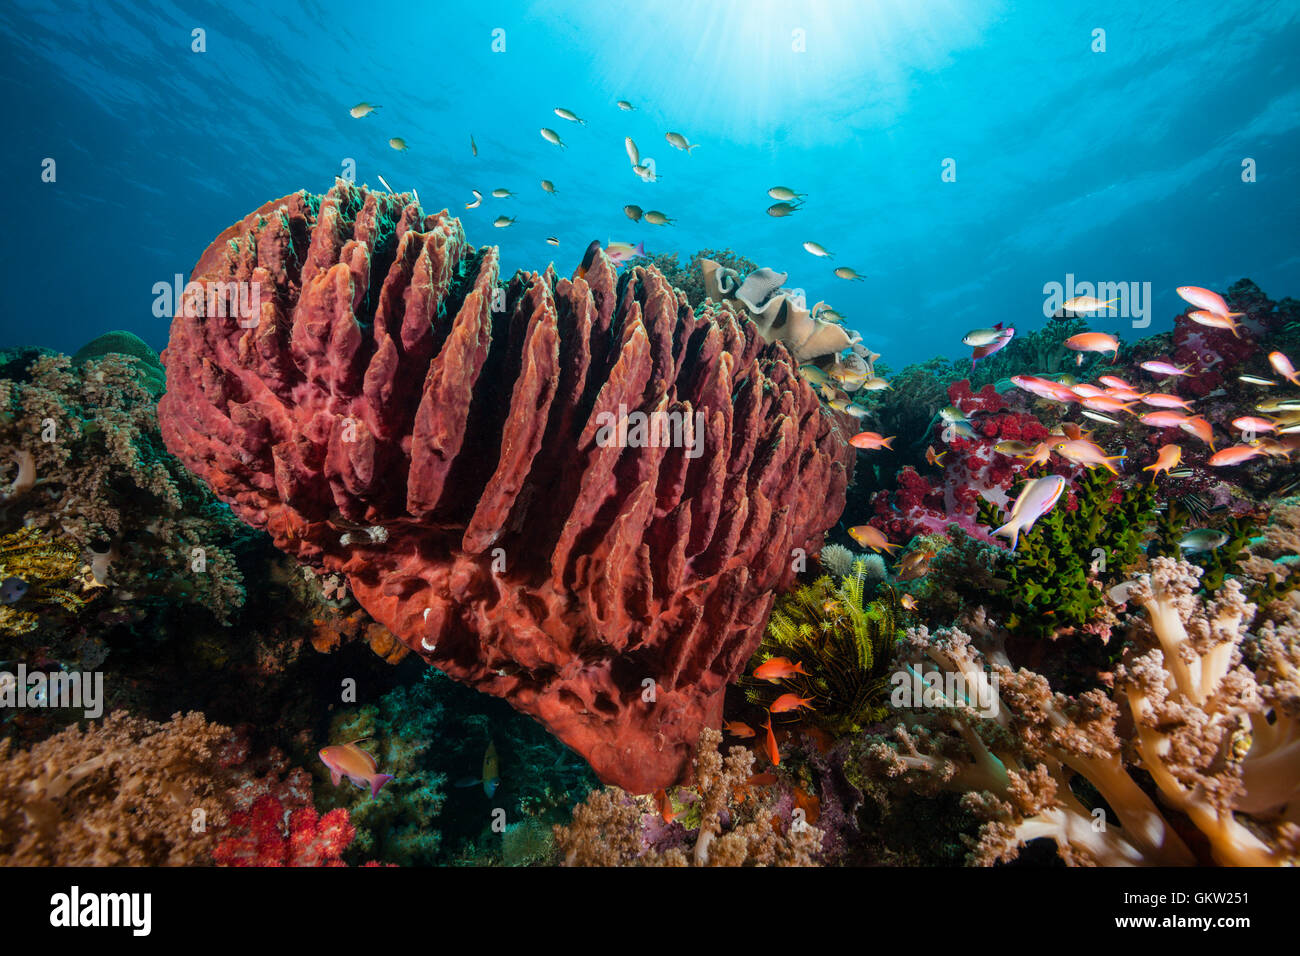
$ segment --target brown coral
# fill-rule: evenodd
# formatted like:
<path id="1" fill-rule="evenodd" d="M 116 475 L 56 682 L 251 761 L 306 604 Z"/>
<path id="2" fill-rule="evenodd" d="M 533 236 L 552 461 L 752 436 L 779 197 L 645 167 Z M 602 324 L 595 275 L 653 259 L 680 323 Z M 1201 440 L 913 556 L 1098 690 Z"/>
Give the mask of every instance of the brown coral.
<path id="1" fill-rule="evenodd" d="M 1116 681 L 1116 700 L 1096 690 L 1074 698 L 1054 693 L 1040 674 L 1011 668 L 993 630 L 976 621 L 990 650 L 981 655 L 966 632 L 954 629 L 931 635 L 923 628 L 910 633 L 914 669 L 926 658 L 973 694 L 985 693 L 992 706 L 982 714 L 951 694 L 921 716 L 913 728 L 898 727 L 892 740 L 868 738 L 862 758 L 891 776 L 969 792 L 964 804 L 988 821 L 971 861 L 985 863 L 1013 859 L 1024 842 L 1044 836 L 1053 839 L 1066 862 L 1105 865 L 1187 865 L 1199 860 L 1170 821 L 1171 810 L 1185 817 L 1206 837 L 1214 861 L 1224 865 L 1282 865 L 1300 860 L 1300 680 L 1300 643 L 1295 626 L 1269 624 L 1248 642 L 1257 661 L 1255 673 L 1243 665 L 1241 652 L 1255 608 L 1244 600 L 1239 583 L 1229 580 L 1209 604 L 1194 596 L 1201 570 L 1185 562 L 1156 557 L 1128 592 L 1146 614 L 1133 620 L 1138 648 L 1127 650 Z M 1113 818 L 1085 805 L 1070 787 L 1075 775 L 1087 779 L 1113 813 Z M 1137 768 L 1149 774 L 1160 797 L 1159 806 L 1132 775 Z"/>
<path id="2" fill-rule="evenodd" d="M 619 280 L 609 259 L 597 253 L 583 276 L 518 273 L 503 289 L 497 281 L 498 250 L 468 247 L 458 221 L 444 213 L 426 216 L 410 196 L 376 193 L 340 182 L 323 198 L 300 192 L 269 203 L 225 231 L 200 258 L 165 354 L 169 390 L 158 407 L 165 440 L 247 523 L 270 532 L 278 546 L 323 571 L 343 571 L 358 602 L 428 662 L 540 719 L 606 778 L 640 792 L 672 784 L 688 771 L 690 750 L 702 727 L 719 722 L 723 688 L 741 669 L 759 638 L 777 586 L 786 585 L 842 509 L 853 452 L 780 346 L 767 346 L 749 321 L 709 306 L 698 317 L 654 269 L 633 268 Z M 261 289 L 260 311 L 242 320 L 226 303 L 242 282 Z M 677 430 L 625 434 L 613 426 L 625 415 Z"/>
<path id="3" fill-rule="evenodd" d="M 640 800 L 613 788 L 595 791 L 575 809 L 571 825 L 555 828 L 557 846 L 566 866 L 815 866 L 822 844 L 823 831 L 801 820 L 783 819 L 771 792 L 762 798 L 748 799 L 754 758 L 752 750 L 733 746 L 727 756 L 720 754 L 721 733 L 708 728 L 701 733 L 694 764 L 696 825 L 692 828 L 693 845 L 662 849 L 645 843 L 645 822 L 658 812 L 645 797 Z"/>
<path id="4" fill-rule="evenodd" d="M 208 723 L 200 713 L 177 714 L 165 725 L 118 712 L 84 731 L 75 725 L 27 750 L 12 751 L 10 741 L 0 739 L 0 861 L 7 865 L 105 866 L 110 865 L 187 865 L 210 862 L 214 830 L 226 822 L 229 808 L 224 790 L 219 785 L 218 746 L 229 736 L 228 728 Z"/>

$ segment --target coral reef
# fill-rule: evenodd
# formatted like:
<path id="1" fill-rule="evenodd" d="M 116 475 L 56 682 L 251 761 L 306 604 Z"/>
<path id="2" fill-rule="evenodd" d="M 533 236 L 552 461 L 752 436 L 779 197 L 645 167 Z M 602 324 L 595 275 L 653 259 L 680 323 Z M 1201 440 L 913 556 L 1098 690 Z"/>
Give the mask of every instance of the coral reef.
<path id="1" fill-rule="evenodd" d="M 627 264 L 630 269 L 637 266 L 653 267 L 662 274 L 667 282 L 677 290 L 685 294 L 692 309 L 697 309 L 704 304 L 707 297 L 704 283 L 703 260 L 717 261 L 721 266 L 743 274 L 754 270 L 758 265 L 730 249 L 702 249 L 692 256 L 685 267 L 679 264 L 677 252 L 633 257 Z"/>
<path id="2" fill-rule="evenodd" d="M 84 731 L 74 725 L 26 750 L 13 750 L 8 738 L 0 739 L 0 862 L 12 866 L 190 865 L 208 862 L 217 830 L 227 822 L 229 809 L 227 791 L 222 785 L 219 751 L 229 734 L 228 728 L 208 723 L 200 713 L 177 714 L 164 725 L 118 711 Z"/>
<path id="3" fill-rule="evenodd" d="M 1300 664 L 1299 617 L 1279 626 L 1268 624 L 1248 643 L 1257 661 L 1253 672 L 1241 662 L 1254 607 L 1245 602 L 1239 583 L 1228 580 L 1213 603 L 1195 597 L 1200 569 L 1169 558 L 1158 558 L 1128 586 L 1129 600 L 1145 611 L 1132 619 L 1132 643 L 1116 676 L 1114 699 L 1097 689 L 1073 698 L 1054 692 L 1041 676 L 1025 669 L 1013 670 L 1001 646 L 1004 635 L 981 618 L 970 627 L 987 650 L 980 651 L 970 633 L 959 629 L 909 631 L 910 665 L 918 674 L 930 663 L 930 706 L 914 711 L 913 725 L 897 724 L 892 734 L 863 737 L 858 755 L 864 765 L 921 788 L 965 790 L 964 804 L 986 821 L 970 859 L 982 863 L 1012 860 L 1031 839 L 1051 838 L 1066 863 L 1102 865 L 1184 865 L 1212 860 L 1222 865 L 1279 865 L 1300 859 L 1300 763 L 1294 759 L 1300 725 L 1295 675 Z M 1134 774 L 1139 769 L 1148 774 L 1159 804 Z M 1184 832 L 1200 833 L 1200 841 L 1188 843 Z"/>
<path id="4" fill-rule="evenodd" d="M 21 596 L 9 597 L 0 606 L 0 631 L 15 635 L 36 629 L 42 615 L 48 615 L 55 606 L 73 615 L 85 605 L 85 599 L 69 587 L 80 566 L 79 551 L 34 527 L 26 527 L 0 537 L 0 582 L 20 581 L 20 585 L 11 585 Z"/>
<path id="5" fill-rule="evenodd" d="M 797 549 L 812 553 L 841 509 L 853 459 L 843 436 L 779 346 L 766 346 L 752 325 L 727 308 L 705 308 L 699 316 L 652 270 L 634 269 L 619 279 L 602 253 L 574 280 L 522 273 L 499 287 L 496 249 L 470 249 L 456 220 L 444 214 L 425 216 L 410 196 L 374 193 L 339 181 L 324 198 L 301 192 L 268 203 L 225 231 L 200 258 L 164 354 L 169 386 L 158 411 L 165 443 L 250 525 L 269 531 L 277 546 L 321 571 L 343 573 L 356 600 L 426 661 L 542 720 L 605 778 L 641 792 L 674 783 L 688 771 L 690 750 L 702 726 L 717 723 L 724 685 L 739 672 L 759 638 L 777 587 L 790 584 Z M 678 423 L 680 442 L 611 427 L 628 411 Z M 243 320 L 228 306 L 239 282 L 261 288 L 261 314 Z"/>
<path id="6" fill-rule="evenodd" d="M 679 803 L 689 799 L 690 828 L 677 819 L 661 831 L 657 823 L 663 816 L 639 799 L 612 787 L 596 791 L 574 811 L 572 824 L 555 828 L 556 847 L 566 866 L 728 866 L 759 865 L 804 866 L 816 864 L 823 833 L 794 812 L 794 802 L 787 796 L 783 802 L 777 798 L 775 788 L 752 781 L 753 753 L 743 747 L 732 747 L 725 758 L 719 751 L 721 734 L 706 728 L 701 734 L 694 761 L 695 791 L 679 792 Z"/>

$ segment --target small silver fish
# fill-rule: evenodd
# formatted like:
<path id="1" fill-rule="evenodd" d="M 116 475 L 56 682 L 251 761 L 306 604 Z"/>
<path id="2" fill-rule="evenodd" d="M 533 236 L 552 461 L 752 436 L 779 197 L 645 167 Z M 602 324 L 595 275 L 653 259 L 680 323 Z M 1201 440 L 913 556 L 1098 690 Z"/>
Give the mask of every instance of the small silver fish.
<path id="1" fill-rule="evenodd" d="M 350 115 L 354 118 L 362 118 L 368 115 L 382 106 L 378 105 L 373 105 L 366 102 L 361 102 L 350 109 Z"/>
<path id="2" fill-rule="evenodd" d="M 1089 410 L 1083 410 L 1082 413 L 1083 416 L 1096 421 L 1112 425 L 1118 425 L 1121 423 L 1115 419 L 1099 413 Z"/>
<path id="3" fill-rule="evenodd" d="M 549 180 L 542 179 L 541 182 L 541 188 L 546 192 L 553 195 L 556 195 L 556 190 L 553 183 Z"/>
<path id="4" fill-rule="evenodd" d="M 482 194 L 476 190 L 471 190 L 475 201 L 465 204 L 465 208 L 469 209 L 476 208 L 481 204 L 482 198 Z"/>
<path id="5" fill-rule="evenodd" d="M 1211 529 L 1197 529 L 1187 533 L 1179 542 L 1179 547 L 1186 552 L 1196 552 L 1213 550 L 1225 544 L 1229 539 L 1229 535 L 1223 531 Z"/>
<path id="6" fill-rule="evenodd" d="M 777 202 L 768 207 L 766 211 L 769 216 L 780 218 L 788 216 L 794 213 L 798 207 L 786 202 Z"/>
<path id="7" fill-rule="evenodd" d="M 508 217 L 503 215 L 496 218 L 492 224 L 496 227 L 503 228 L 511 225 L 516 221 L 515 217 Z"/>
<path id="8" fill-rule="evenodd" d="M 664 135 L 668 143 L 678 149 L 685 151 L 689 154 L 693 149 L 698 147 L 698 143 L 694 144 L 690 144 L 682 134 L 674 132 L 669 132 Z"/>
<path id="9" fill-rule="evenodd" d="M 558 133 L 551 129 L 544 127 L 540 129 L 540 135 L 549 142 L 562 148 L 566 148 Z"/>
<path id="10" fill-rule="evenodd" d="M 782 202 L 797 202 L 805 198 L 807 194 L 798 193 L 793 190 L 783 186 L 774 186 L 768 190 L 769 197 Z"/>
<path id="11" fill-rule="evenodd" d="M 559 117 L 566 120 L 578 123 L 583 126 L 587 126 L 586 122 L 571 111 L 563 108 L 555 108 L 554 113 Z"/>
<path id="12" fill-rule="evenodd" d="M 656 225 L 668 225 L 672 224 L 676 221 L 671 219 L 661 212 L 654 210 L 644 212 L 644 218 L 646 222 Z"/>
<path id="13" fill-rule="evenodd" d="M 1277 381 L 1253 375 L 1245 374 L 1238 376 L 1238 380 L 1244 383 L 1265 386 L 1275 386 L 1279 383 Z"/>
<path id="14" fill-rule="evenodd" d="M 834 269 L 834 274 L 841 279 L 852 281 L 856 280 L 865 281 L 864 277 L 859 274 L 852 268 L 846 266 L 842 266 Z"/>
<path id="15" fill-rule="evenodd" d="M 626 216 L 633 221 L 641 221 L 643 214 L 643 210 L 638 206 L 633 204 L 629 204 L 622 207 Z"/>
<path id="16" fill-rule="evenodd" d="M 509 190 L 505 188 L 499 188 L 493 190 L 491 194 L 495 199 L 508 198 L 513 196 L 513 193 Z"/>
<path id="17" fill-rule="evenodd" d="M 633 111 L 636 109 L 628 100 L 618 100 L 616 106 L 623 111 Z"/>
<path id="18" fill-rule="evenodd" d="M 558 246 L 560 243 L 559 239 L 555 237 L 548 237 L 546 240 L 547 243 L 554 246 Z"/>
<path id="19" fill-rule="evenodd" d="M 803 248 L 809 253 L 819 257 L 825 257 L 829 258 L 833 257 L 826 249 L 816 242 L 810 241 L 803 242 Z"/>

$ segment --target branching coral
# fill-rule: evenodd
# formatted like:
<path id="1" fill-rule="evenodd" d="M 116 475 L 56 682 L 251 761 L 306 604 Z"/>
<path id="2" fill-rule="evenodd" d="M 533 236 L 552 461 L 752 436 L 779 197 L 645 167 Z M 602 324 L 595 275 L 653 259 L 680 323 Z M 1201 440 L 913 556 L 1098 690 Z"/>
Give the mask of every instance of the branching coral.
<path id="1" fill-rule="evenodd" d="M 673 866 L 813 865 L 821 848 L 822 832 L 792 813 L 793 801 L 775 799 L 773 787 L 761 796 L 751 782 L 754 753 L 742 747 L 732 747 L 726 758 L 719 752 L 720 732 L 706 728 L 701 735 L 694 762 L 696 792 L 677 795 L 690 797 L 693 826 L 688 834 L 679 822 L 672 823 L 680 844 L 663 849 L 647 843 L 648 825 L 660 818 L 646 798 L 637 799 L 612 787 L 597 791 L 575 809 L 571 825 L 555 828 L 557 847 L 566 865 L 589 866 L 643 865 Z"/>
<path id="2" fill-rule="evenodd" d="M 868 737 L 861 743 L 861 760 L 895 777 L 968 792 L 964 803 L 987 821 L 970 859 L 981 864 L 1013 859 L 1028 840 L 1051 837 L 1065 862 L 1106 865 L 1187 865 L 1198 859 L 1171 821 L 1185 818 L 1205 835 L 1214 861 L 1224 865 L 1278 865 L 1300 859 L 1300 772 L 1296 682 L 1300 651 L 1294 627 L 1271 627 L 1251 643 L 1259 660 L 1254 674 L 1241 663 L 1241 649 L 1254 608 L 1245 602 L 1238 582 L 1229 581 L 1209 605 L 1194 597 L 1199 568 L 1159 557 L 1129 588 L 1130 598 L 1145 610 L 1117 678 L 1114 701 L 1098 689 L 1073 698 L 1053 693 L 1043 677 L 1025 669 L 1013 670 L 991 628 L 976 622 L 990 648 L 983 656 L 963 630 L 909 632 L 912 667 L 919 669 L 926 657 L 948 683 L 914 726 L 897 725 L 892 738 Z M 1137 768 L 1149 774 L 1160 802 L 1138 784 Z M 1085 800 L 1084 780 L 1101 800 Z M 949 687 L 964 688 L 965 696 L 949 693 Z"/>
<path id="3" fill-rule="evenodd" d="M 893 590 L 879 600 L 866 603 L 864 593 L 867 577 L 865 562 L 859 561 L 837 587 L 827 575 L 778 599 L 762 642 L 750 664 L 753 668 L 778 655 L 802 666 L 807 676 L 797 674 L 777 682 L 746 678 L 746 695 L 753 704 L 768 707 L 783 694 L 792 693 L 812 701 L 807 717 L 835 735 L 855 732 L 884 716 L 893 646 L 902 634 L 897 622 L 900 612 Z"/>
<path id="4" fill-rule="evenodd" d="M 206 721 L 200 713 L 176 714 L 164 725 L 118 712 L 84 731 L 75 725 L 25 750 L 12 751 L 9 739 L 0 740 L 0 861 L 7 865 L 105 866 L 110 865 L 188 865 L 207 862 L 216 830 L 227 821 L 228 799 L 222 786 L 217 752 L 229 729 Z"/>

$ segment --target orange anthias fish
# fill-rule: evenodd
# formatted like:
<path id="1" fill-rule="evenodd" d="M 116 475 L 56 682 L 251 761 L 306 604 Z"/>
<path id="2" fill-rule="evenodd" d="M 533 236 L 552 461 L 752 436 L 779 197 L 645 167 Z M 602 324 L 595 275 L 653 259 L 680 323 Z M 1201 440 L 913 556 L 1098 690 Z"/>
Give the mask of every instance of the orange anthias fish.
<path id="1" fill-rule="evenodd" d="M 795 675 L 809 676 L 800 663 L 792 663 L 787 657 L 775 657 L 766 661 L 755 669 L 753 676 L 758 679 L 772 681 L 789 678 Z"/>
<path id="2" fill-rule="evenodd" d="M 802 707 L 812 710 L 816 709 L 811 706 L 812 697 L 802 698 L 793 693 L 786 693 L 777 698 L 770 707 L 770 713 L 785 713 Z"/>
<path id="3" fill-rule="evenodd" d="M 947 451 L 936 453 L 932 446 L 927 446 L 926 455 L 926 459 L 927 463 L 940 467 L 942 467 L 942 459 L 946 456 Z"/>
<path id="4" fill-rule="evenodd" d="M 1181 446 L 1176 444 L 1166 444 L 1160 448 L 1156 461 L 1151 465 L 1144 467 L 1142 471 L 1153 471 L 1152 480 L 1162 472 L 1166 472 L 1174 468 L 1180 463 L 1182 455 Z"/>
<path id="5" fill-rule="evenodd" d="M 864 450 L 874 450 L 882 448 L 892 449 L 891 443 L 896 436 L 885 437 L 873 432 L 862 432 L 850 438 L 850 444 L 856 448 Z"/>
<path id="6" fill-rule="evenodd" d="M 1116 361 L 1119 343 L 1115 336 L 1098 332 L 1088 332 L 1075 335 L 1065 340 L 1063 344 L 1066 348 L 1080 352 L 1098 352 L 1113 351 L 1112 364 Z"/>
<path id="7" fill-rule="evenodd" d="M 744 739 L 755 737 L 755 731 L 745 723 L 738 721 L 729 721 L 724 724 L 724 729 L 731 735 Z"/>
<path id="8" fill-rule="evenodd" d="M 675 817 L 671 801 L 665 789 L 660 789 L 655 791 L 653 796 L 656 807 L 665 823 L 671 823 Z"/>
<path id="9" fill-rule="evenodd" d="M 1177 294 L 1186 301 L 1201 310 L 1205 310 L 1218 315 L 1228 317 L 1241 317 L 1244 313 L 1234 313 L 1230 312 L 1225 300 L 1215 292 L 1201 287 L 1189 286 L 1176 287 Z"/>
<path id="10" fill-rule="evenodd" d="M 1152 407 L 1163 408 L 1180 408 L 1191 411 L 1191 405 L 1185 400 L 1176 395 L 1164 393 L 1150 393 L 1141 399 L 1142 403 Z"/>
<path id="11" fill-rule="evenodd" d="M 1212 428 L 1209 422 L 1201 416 L 1192 416 L 1179 423 L 1178 427 L 1208 444 L 1214 450 L 1214 444 Z"/>
<path id="12" fill-rule="evenodd" d="M 767 730 L 766 739 L 764 743 L 765 750 L 768 757 L 773 766 L 779 766 L 780 762 L 780 758 L 776 740 L 772 727 L 770 715 L 762 726 Z"/>
<path id="13" fill-rule="evenodd" d="M 1218 451 L 1208 459 L 1208 464 L 1213 467 L 1221 467 L 1239 464 L 1266 453 L 1263 449 L 1257 446 L 1237 445 Z"/>
<path id="14" fill-rule="evenodd" d="M 1067 459 L 1090 469 L 1099 466 L 1104 467 L 1113 474 L 1118 475 L 1117 463 L 1122 463 L 1127 456 L 1123 454 L 1116 456 L 1106 456 L 1105 451 L 1093 442 L 1082 440 L 1057 443 L 1054 449 L 1058 454 Z"/>
<path id="15" fill-rule="evenodd" d="M 1144 424 L 1152 427 L 1165 428 L 1178 427 L 1188 420 L 1188 416 L 1176 412 L 1167 411 L 1147 414 L 1140 417 L 1140 421 Z"/>
<path id="16" fill-rule="evenodd" d="M 1255 416 L 1243 416 L 1233 420 L 1233 426 L 1245 432 L 1271 432 L 1276 430 L 1276 426 L 1273 421 Z"/>
<path id="17" fill-rule="evenodd" d="M 1240 325 L 1231 315 L 1224 315 L 1206 310 L 1196 310 L 1189 313 L 1189 318 L 1198 324 L 1208 327 L 1232 331 L 1234 337 L 1240 338 Z"/>
<path id="18" fill-rule="evenodd" d="M 1274 351 L 1268 355 L 1269 362 L 1276 372 L 1289 380 L 1292 384 L 1300 385 L 1300 377 L 1287 356 L 1279 351 Z"/>
<path id="19" fill-rule="evenodd" d="M 361 789 L 369 788 L 373 797 L 377 796 L 379 790 L 394 776 L 377 773 L 377 763 L 374 756 L 357 745 L 361 740 L 369 739 L 364 737 L 345 744 L 328 746 L 320 750 L 318 755 L 330 771 L 332 783 L 338 787 L 343 777 L 347 777 L 352 783 Z"/>
<path id="20" fill-rule="evenodd" d="M 804 810 L 804 822 L 810 825 L 815 825 L 820 817 L 820 798 L 806 792 L 796 785 L 793 789 L 794 808 Z"/>
<path id="21" fill-rule="evenodd" d="M 847 533 L 859 544 L 872 549 L 878 552 L 883 550 L 887 553 L 892 553 L 892 550 L 902 546 L 891 543 L 878 528 L 868 525 L 860 525 L 848 528 Z"/>

